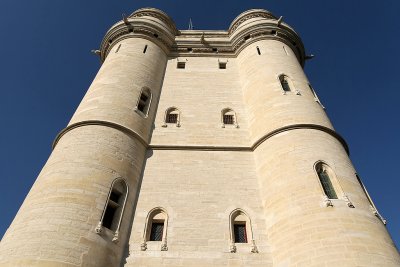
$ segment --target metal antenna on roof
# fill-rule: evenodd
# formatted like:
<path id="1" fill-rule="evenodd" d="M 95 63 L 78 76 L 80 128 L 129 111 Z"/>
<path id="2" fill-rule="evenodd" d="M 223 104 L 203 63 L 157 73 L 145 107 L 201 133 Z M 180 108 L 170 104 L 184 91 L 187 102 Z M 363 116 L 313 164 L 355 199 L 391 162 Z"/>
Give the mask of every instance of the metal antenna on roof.
<path id="1" fill-rule="evenodd" d="M 193 24 L 191 19 L 190 17 L 188 30 L 193 30 Z"/>

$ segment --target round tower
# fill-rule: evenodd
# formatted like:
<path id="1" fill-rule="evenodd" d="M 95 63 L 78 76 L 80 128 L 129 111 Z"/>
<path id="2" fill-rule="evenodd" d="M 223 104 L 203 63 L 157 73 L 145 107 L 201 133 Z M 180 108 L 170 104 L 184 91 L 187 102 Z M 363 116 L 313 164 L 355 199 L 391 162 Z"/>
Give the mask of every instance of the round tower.
<path id="1" fill-rule="evenodd" d="M 249 10 L 238 16 L 232 23 L 229 30 L 233 45 L 240 44 L 242 48 L 238 55 L 245 104 L 249 110 L 250 133 L 256 160 L 261 195 L 266 219 L 268 240 L 271 244 L 274 266 L 399 266 L 399 255 L 384 225 L 362 185 L 348 156 L 348 148 L 344 140 L 336 133 L 303 70 L 306 57 L 301 39 L 291 27 L 266 10 Z"/>
<path id="2" fill-rule="evenodd" d="M 0 244 L 0 266 L 119 266 L 126 246 L 140 182 L 140 176 L 144 162 L 145 153 L 150 137 L 167 61 L 167 54 L 177 32 L 173 21 L 165 14 L 159 10 L 147 8 L 138 10 L 114 25 L 107 33 L 98 52 L 103 62 L 101 68 L 67 127 L 56 138 L 53 151 Z"/>

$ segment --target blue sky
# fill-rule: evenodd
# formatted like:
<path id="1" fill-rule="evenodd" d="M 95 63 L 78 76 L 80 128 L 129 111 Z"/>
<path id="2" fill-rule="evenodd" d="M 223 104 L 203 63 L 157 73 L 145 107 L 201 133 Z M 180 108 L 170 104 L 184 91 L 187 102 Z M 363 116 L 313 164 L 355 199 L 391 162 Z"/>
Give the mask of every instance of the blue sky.
<path id="1" fill-rule="evenodd" d="M 400 146 L 399 100 L 400 96 L 399 76 L 400 46 L 398 11 L 400 7 L 400 0 L 372 1 L 347 1 L 343 0 L 329 1 L 312 0 L 296 1 L 283 0 L 267 1 L 254 0 L 238 1 L 180 1 L 97 1 L 37 0 L 33 1 L 1 0 L 0 7 L 1 61 L 0 65 L 1 89 L 0 107 L 1 141 L 0 164 L 2 170 L 0 178 L 0 236 L 3 235 L 51 152 L 51 144 L 58 132 L 65 127 L 99 68 L 99 59 L 89 51 L 98 48 L 103 36 L 110 26 L 120 19 L 122 13 L 129 14 L 140 7 L 157 7 L 171 16 L 179 29 L 187 29 L 190 17 L 196 29 L 226 29 L 237 15 L 250 8 L 264 8 L 285 19 L 302 37 L 307 52 L 317 56 L 307 63 L 305 70 L 336 129 L 348 142 L 352 160 L 380 212 L 388 221 L 388 229 L 399 248 L 400 242 L 400 214 L 399 195 L 400 179 L 398 170 Z"/>

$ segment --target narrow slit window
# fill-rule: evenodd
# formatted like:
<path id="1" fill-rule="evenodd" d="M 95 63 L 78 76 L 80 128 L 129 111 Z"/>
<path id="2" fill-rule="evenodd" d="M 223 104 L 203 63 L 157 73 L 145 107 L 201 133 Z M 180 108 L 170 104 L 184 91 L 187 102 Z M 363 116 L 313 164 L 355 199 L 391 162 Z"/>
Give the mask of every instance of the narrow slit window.
<path id="1" fill-rule="evenodd" d="M 150 238 L 149 236 L 149 241 L 162 241 L 164 226 L 164 222 L 153 222 L 151 227 Z"/>
<path id="2" fill-rule="evenodd" d="M 334 188 L 332 184 L 331 180 L 327 171 L 323 166 L 320 166 L 317 170 L 318 176 L 324 192 L 329 199 L 336 199 L 338 198 Z"/>
<path id="3" fill-rule="evenodd" d="M 234 224 L 234 242 L 237 243 L 247 243 L 246 222 L 239 222 Z"/>
<path id="4" fill-rule="evenodd" d="M 121 44 L 119 44 L 115 52 L 116 53 L 118 53 L 121 47 Z"/>
<path id="5" fill-rule="evenodd" d="M 226 69 L 226 67 L 227 63 L 225 62 L 219 62 L 219 69 Z"/>
<path id="6" fill-rule="evenodd" d="M 312 93 L 315 99 L 316 98 L 317 98 L 316 94 L 314 90 L 310 84 L 308 84 L 309 88 Z"/>
<path id="7" fill-rule="evenodd" d="M 186 63 L 184 62 L 178 62 L 177 64 L 177 68 L 180 69 L 185 69 Z"/>
<path id="8" fill-rule="evenodd" d="M 145 45 L 143 52 L 144 53 L 146 53 L 148 45 Z"/>
<path id="9" fill-rule="evenodd" d="M 290 92 L 291 90 L 288 77 L 284 75 L 280 75 L 282 76 L 279 76 L 279 78 L 282 88 L 284 92 Z"/>
<path id="10" fill-rule="evenodd" d="M 259 47 L 257 45 L 257 51 L 258 55 L 261 55 L 261 52 Z"/>

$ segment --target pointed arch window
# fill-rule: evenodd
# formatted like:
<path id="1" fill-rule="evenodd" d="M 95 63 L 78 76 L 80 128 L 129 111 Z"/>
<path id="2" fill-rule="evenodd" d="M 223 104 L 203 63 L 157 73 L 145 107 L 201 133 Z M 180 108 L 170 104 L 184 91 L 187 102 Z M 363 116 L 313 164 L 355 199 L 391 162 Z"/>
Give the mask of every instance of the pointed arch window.
<path id="1" fill-rule="evenodd" d="M 160 207 L 158 207 L 151 210 L 148 214 L 145 225 L 143 237 L 143 241 L 141 245 L 141 250 L 143 251 L 147 250 L 148 246 L 159 246 L 160 242 L 162 243 L 160 247 L 161 251 L 168 251 L 167 242 L 167 238 L 168 216 L 166 210 Z"/>
<path id="2" fill-rule="evenodd" d="M 241 209 L 236 209 L 231 212 L 229 218 L 230 240 L 230 252 L 234 254 L 237 250 L 237 244 L 251 244 L 251 253 L 258 253 L 258 250 L 255 244 L 252 227 L 251 221 L 249 216 Z"/>
<path id="3" fill-rule="evenodd" d="M 174 124 L 178 127 L 180 127 L 180 111 L 178 108 L 174 107 L 171 107 L 166 110 L 164 119 L 164 123 L 163 127 L 168 127 L 166 126 L 170 124 Z"/>
<path id="4" fill-rule="evenodd" d="M 114 232 L 114 235 L 112 241 L 114 242 L 118 242 L 119 236 L 119 232 L 124 211 L 128 194 L 128 187 L 125 180 L 121 178 L 117 178 L 112 182 L 111 186 L 105 206 L 102 213 L 101 218 L 96 228 L 96 233 L 100 234 L 103 228 L 106 228 Z"/>
<path id="5" fill-rule="evenodd" d="M 151 92 L 149 88 L 143 88 L 141 91 L 140 95 L 137 102 L 136 110 L 140 112 L 140 114 L 145 115 L 143 116 L 147 117 L 149 110 L 152 98 L 152 96 Z"/>
<path id="6" fill-rule="evenodd" d="M 236 113 L 235 111 L 229 108 L 226 108 L 221 111 L 221 124 L 222 128 L 226 128 L 224 127 L 231 125 L 237 128 L 239 128 Z"/>
<path id="7" fill-rule="evenodd" d="M 338 198 L 335 190 L 332 184 L 331 178 L 329 174 L 329 169 L 327 165 L 321 162 L 317 164 L 316 169 L 320 182 L 321 185 L 325 195 L 330 199 L 336 199 Z"/>

